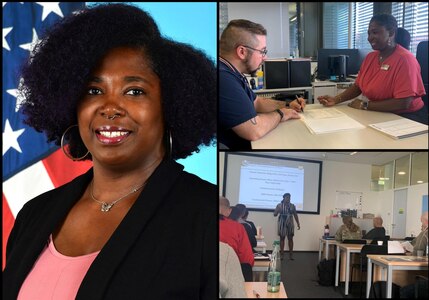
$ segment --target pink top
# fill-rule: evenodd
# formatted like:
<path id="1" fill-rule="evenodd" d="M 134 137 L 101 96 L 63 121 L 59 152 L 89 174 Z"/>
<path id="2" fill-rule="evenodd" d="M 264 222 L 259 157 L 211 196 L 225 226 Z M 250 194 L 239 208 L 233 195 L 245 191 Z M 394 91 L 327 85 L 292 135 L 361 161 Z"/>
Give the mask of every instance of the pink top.
<path id="1" fill-rule="evenodd" d="M 407 110 L 395 111 L 396 113 L 413 112 L 421 109 L 424 105 L 421 96 L 425 95 L 424 87 L 421 76 L 420 66 L 413 54 L 398 44 L 395 50 L 381 65 L 378 60 L 379 51 L 374 51 L 368 54 L 363 62 L 356 80 L 356 84 L 361 90 L 364 96 L 373 101 L 395 98 L 403 98 L 412 97 L 414 98 Z"/>
<path id="2" fill-rule="evenodd" d="M 18 300 L 37 299 L 75 299 L 77 292 L 84 277 L 87 271 L 100 251 L 82 256 L 72 257 L 63 255 L 56 250 L 51 235 L 49 241 L 49 245 L 43 251 L 37 260 L 33 268 L 23 283 L 18 296 Z"/>

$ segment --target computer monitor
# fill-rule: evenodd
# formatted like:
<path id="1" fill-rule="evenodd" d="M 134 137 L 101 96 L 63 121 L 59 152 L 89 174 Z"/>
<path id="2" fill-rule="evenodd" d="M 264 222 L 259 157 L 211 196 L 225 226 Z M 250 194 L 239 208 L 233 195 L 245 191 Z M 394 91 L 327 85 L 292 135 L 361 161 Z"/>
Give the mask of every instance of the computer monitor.
<path id="1" fill-rule="evenodd" d="M 317 65 L 317 79 L 321 80 L 325 80 L 330 79 L 331 73 L 330 75 L 329 62 L 329 56 L 333 56 L 344 55 L 348 56 L 348 61 L 346 75 L 348 76 L 357 74 L 364 59 L 368 53 L 372 51 L 372 49 L 326 49 L 322 48 L 318 50 Z"/>
<path id="2" fill-rule="evenodd" d="M 289 68 L 289 64 L 287 60 L 266 60 L 264 63 L 264 85 L 265 89 L 271 89 L 290 88 L 289 72 L 290 74 Z"/>

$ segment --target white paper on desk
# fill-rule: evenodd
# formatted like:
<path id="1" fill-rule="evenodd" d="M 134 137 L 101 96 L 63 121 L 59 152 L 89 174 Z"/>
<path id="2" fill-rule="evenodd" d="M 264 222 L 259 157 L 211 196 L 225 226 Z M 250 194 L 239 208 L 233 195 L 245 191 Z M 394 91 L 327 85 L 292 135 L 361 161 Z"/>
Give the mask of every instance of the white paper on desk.
<path id="1" fill-rule="evenodd" d="M 406 241 L 401 243 L 402 246 L 406 251 L 413 252 L 414 247 L 413 246 L 409 241 Z"/>
<path id="2" fill-rule="evenodd" d="M 428 125 L 423 124 L 406 118 L 401 118 L 401 119 L 373 124 L 369 124 L 369 128 L 370 127 L 379 131 L 395 139 L 398 139 L 410 137 L 421 134 L 428 133 Z"/>
<path id="3" fill-rule="evenodd" d="M 402 253 L 406 252 L 405 251 L 400 242 L 398 241 L 388 241 L 388 254 Z"/>
<path id="4" fill-rule="evenodd" d="M 335 108 L 321 108 L 319 109 L 306 110 L 305 114 L 301 114 L 301 119 L 305 124 L 309 130 L 313 134 L 318 134 L 334 132 L 353 129 L 361 129 L 366 127 Z"/>

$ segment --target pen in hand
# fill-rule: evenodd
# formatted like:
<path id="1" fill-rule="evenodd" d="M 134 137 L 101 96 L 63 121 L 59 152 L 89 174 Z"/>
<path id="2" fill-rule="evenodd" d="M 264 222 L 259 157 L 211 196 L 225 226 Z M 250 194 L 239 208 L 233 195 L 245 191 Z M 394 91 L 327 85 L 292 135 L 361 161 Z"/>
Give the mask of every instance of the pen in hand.
<path id="1" fill-rule="evenodd" d="M 297 101 L 298 99 L 297 103 L 298 101 L 298 105 L 299 103 L 301 107 L 301 112 L 305 112 L 304 111 L 302 107 L 300 102 L 299 101 L 299 97 L 296 95 L 295 94 Z"/>
<path id="2" fill-rule="evenodd" d="M 260 298 L 260 294 L 255 290 L 253 290 L 253 293 L 256 298 Z"/>

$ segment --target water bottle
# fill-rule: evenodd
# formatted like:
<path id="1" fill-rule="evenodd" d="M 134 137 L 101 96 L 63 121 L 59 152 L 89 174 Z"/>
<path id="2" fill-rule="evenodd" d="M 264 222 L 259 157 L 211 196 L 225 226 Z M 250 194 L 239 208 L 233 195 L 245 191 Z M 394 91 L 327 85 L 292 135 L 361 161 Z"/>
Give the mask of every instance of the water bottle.
<path id="1" fill-rule="evenodd" d="M 256 74 L 257 75 L 258 83 L 257 87 L 258 89 L 262 89 L 264 84 L 263 77 L 263 72 L 262 70 L 258 70 Z"/>
<path id="2" fill-rule="evenodd" d="M 324 237 L 327 238 L 329 237 L 329 225 L 327 225 L 329 224 L 325 225 L 324 230 Z"/>
<path id="3" fill-rule="evenodd" d="M 269 268 L 267 284 L 267 291 L 270 292 L 279 292 L 280 288 L 281 276 L 281 268 L 280 247 L 280 241 L 274 241 L 273 245 L 274 249 L 273 250 Z"/>

